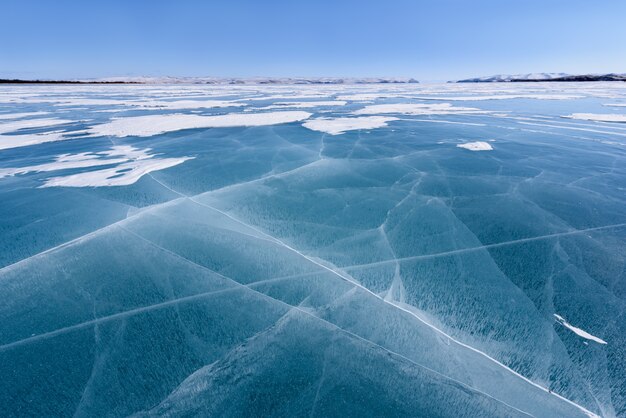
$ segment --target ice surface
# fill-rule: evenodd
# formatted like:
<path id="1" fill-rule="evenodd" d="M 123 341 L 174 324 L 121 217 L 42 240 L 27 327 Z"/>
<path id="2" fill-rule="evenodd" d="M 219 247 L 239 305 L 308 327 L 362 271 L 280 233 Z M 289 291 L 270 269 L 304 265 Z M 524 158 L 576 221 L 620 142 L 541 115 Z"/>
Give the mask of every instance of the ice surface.
<path id="1" fill-rule="evenodd" d="M 1 416 L 255 416 L 626 417 L 626 193 L 626 127 L 603 120 L 563 118 L 573 114 L 616 115 L 603 104 L 626 100 L 624 83 L 472 83 L 403 85 L 144 85 L 0 86 L 1 145 L 0 164 L 0 404 Z"/>

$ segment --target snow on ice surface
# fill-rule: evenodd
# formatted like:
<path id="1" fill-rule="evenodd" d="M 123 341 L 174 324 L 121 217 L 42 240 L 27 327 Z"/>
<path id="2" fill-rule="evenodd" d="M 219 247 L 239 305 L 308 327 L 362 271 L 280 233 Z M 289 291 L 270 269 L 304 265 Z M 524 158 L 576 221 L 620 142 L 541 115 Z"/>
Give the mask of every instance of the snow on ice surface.
<path id="1" fill-rule="evenodd" d="M 0 120 L 13 119 L 19 119 L 27 117 L 36 116 L 48 115 L 50 113 L 48 112 L 25 112 L 23 113 L 4 113 L 0 114 Z"/>
<path id="2" fill-rule="evenodd" d="M 457 147 L 466 149 L 472 151 L 486 151 L 493 150 L 492 146 L 489 143 L 481 141 L 476 141 L 478 142 L 472 142 L 460 144 L 457 144 Z"/>
<path id="3" fill-rule="evenodd" d="M 179 110 L 180 109 L 199 109 L 210 108 L 233 107 L 238 107 L 245 106 L 245 103 L 231 101 L 205 100 L 179 100 L 171 101 L 155 100 L 153 101 L 146 101 L 135 104 L 138 108 L 155 108 Z"/>
<path id="4" fill-rule="evenodd" d="M 336 100 L 331 101 L 320 101 L 298 102 L 291 102 L 287 101 L 281 102 L 276 102 L 272 105 L 260 108 L 266 110 L 272 109 L 295 108 L 309 108 L 333 106 L 344 106 L 348 103 L 346 101 Z"/>
<path id="5" fill-rule="evenodd" d="M 98 152 L 86 152 L 75 154 L 64 154 L 57 156 L 53 162 L 30 166 L 15 168 L 0 168 L 0 178 L 34 172 L 36 173 L 112 165 L 116 166 L 110 168 L 84 172 L 71 175 L 48 178 L 41 187 L 95 187 L 131 185 L 143 176 L 151 172 L 175 166 L 193 158 L 192 157 L 176 158 L 154 158 L 155 154 L 150 154 L 151 149 L 138 149 L 131 146 L 123 145 L 112 147 L 111 149 Z"/>
<path id="6" fill-rule="evenodd" d="M 354 113 L 358 115 L 365 114 L 393 114 L 416 115 L 443 115 L 459 113 L 485 113 L 477 108 L 454 106 L 448 103 L 434 104 L 424 104 L 402 103 L 400 104 L 390 104 L 370 105 L 356 111 Z"/>
<path id="7" fill-rule="evenodd" d="M 360 416 L 527 417 L 626 416 L 626 361 L 621 350 L 626 344 L 626 325 L 618 319 L 625 308 L 626 154 L 623 127 L 601 121 L 562 119 L 562 114 L 608 112 L 603 103 L 626 101 L 624 83 L 475 83 L 400 85 L 148 85 L 0 86 L 1 143 L 13 145 L 0 150 L 0 401 L 6 416 Z M 452 103 L 471 96 L 472 105 Z M 570 324 L 564 317 L 603 339 Z"/>
<path id="8" fill-rule="evenodd" d="M 33 134 L 11 135 L 0 135 L 0 150 L 23 147 L 40 144 L 48 142 L 52 142 L 61 141 L 65 139 L 69 139 L 68 137 L 64 136 L 62 132 L 47 132 L 49 133 Z"/>
<path id="9" fill-rule="evenodd" d="M 603 122 L 617 122 L 626 123 L 626 115 L 620 114 L 605 114 L 583 113 L 575 113 L 564 117 L 566 118 L 575 119 L 596 121 Z"/>
<path id="10" fill-rule="evenodd" d="M 387 126 L 389 122 L 398 119 L 393 117 L 370 116 L 368 117 L 351 117 L 328 119 L 317 119 L 309 120 L 303 123 L 303 126 L 312 130 L 324 132 L 333 135 L 339 135 L 351 130 L 373 129 Z"/>
<path id="11" fill-rule="evenodd" d="M 142 176 L 154 171 L 161 170 L 178 165 L 190 159 L 190 157 L 182 158 L 170 158 L 140 159 L 120 164 L 112 168 L 85 172 L 66 176 L 54 177 L 47 180 L 41 187 L 91 187 L 114 186 L 123 186 L 132 184 L 138 181 Z"/>
<path id="12" fill-rule="evenodd" d="M 570 324 L 562 317 L 555 313 L 554 316 L 558 321 L 561 324 L 583 338 L 594 341 L 600 344 L 607 344 L 607 342 L 597 337 L 592 335 L 585 331 Z"/>
<path id="13" fill-rule="evenodd" d="M 44 132 L 26 133 L 31 130 L 39 130 L 43 128 L 50 128 L 57 129 L 62 125 L 66 125 L 76 122 L 74 121 L 65 119 L 43 118 L 38 119 L 27 119 L 11 120 L 3 122 L 0 118 L 0 150 L 30 146 L 50 142 L 62 141 L 73 137 L 67 134 L 77 135 L 86 133 L 82 131 L 65 132 L 61 130 L 45 130 Z M 18 118 L 35 115 L 48 114 L 48 112 L 32 112 L 28 113 L 14 113 Z"/>
<path id="14" fill-rule="evenodd" d="M 581 98 L 584 96 L 575 95 L 553 94 L 500 94 L 496 95 L 487 95 L 453 96 L 419 96 L 415 98 L 427 100 L 456 101 L 473 101 L 496 100 L 526 99 L 549 100 L 571 100 Z"/>
<path id="15" fill-rule="evenodd" d="M 61 125 L 67 124 L 73 122 L 70 120 L 58 119 L 50 118 L 45 119 L 33 119 L 13 121 L 4 122 L 0 122 L 0 134 L 13 133 L 25 129 L 31 129 Z"/>
<path id="16" fill-rule="evenodd" d="M 94 126 L 90 128 L 93 136 L 115 136 L 119 137 L 136 136 L 153 136 L 159 134 L 186 129 L 262 126 L 296 122 L 306 119 L 312 114 L 302 111 L 287 111 L 283 112 L 251 113 L 206 116 L 183 114 L 153 115 L 122 118 L 116 118 L 107 123 Z"/>

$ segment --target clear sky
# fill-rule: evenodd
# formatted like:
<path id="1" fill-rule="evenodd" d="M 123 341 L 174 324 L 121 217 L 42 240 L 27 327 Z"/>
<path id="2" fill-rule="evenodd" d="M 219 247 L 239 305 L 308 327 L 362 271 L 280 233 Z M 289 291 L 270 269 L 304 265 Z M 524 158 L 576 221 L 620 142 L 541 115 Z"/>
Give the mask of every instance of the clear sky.
<path id="1" fill-rule="evenodd" d="M 0 0 L 0 77 L 41 78 L 78 78 L 146 75 L 207 76 L 410 76 L 422 80 L 444 80 L 501 73 L 552 72 L 626 72 L 626 0 L 530 0 L 526 1 L 464 0 L 306 0 L 179 0 L 175 1 L 145 0 Z"/>

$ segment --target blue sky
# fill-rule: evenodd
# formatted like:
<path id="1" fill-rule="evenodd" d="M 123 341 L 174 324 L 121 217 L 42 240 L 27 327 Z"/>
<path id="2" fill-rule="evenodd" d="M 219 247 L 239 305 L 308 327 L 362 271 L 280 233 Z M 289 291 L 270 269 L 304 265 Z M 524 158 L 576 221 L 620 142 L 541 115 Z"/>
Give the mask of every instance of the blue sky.
<path id="1" fill-rule="evenodd" d="M 550 72 L 626 72 L 626 1 L 587 0 L 495 1 L 466 0 L 304 1 L 245 0 L 213 1 L 142 1 L 3 0 L 0 21 L 0 77 L 43 78 L 71 78 L 128 75 L 225 76 L 411 76 L 423 80 L 444 80 L 500 73 Z"/>

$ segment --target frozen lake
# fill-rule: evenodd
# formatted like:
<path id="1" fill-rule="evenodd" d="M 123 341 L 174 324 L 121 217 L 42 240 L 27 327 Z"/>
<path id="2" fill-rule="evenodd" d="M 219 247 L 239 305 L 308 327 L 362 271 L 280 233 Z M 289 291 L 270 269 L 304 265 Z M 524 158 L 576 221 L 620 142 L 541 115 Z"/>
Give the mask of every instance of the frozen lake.
<path id="1" fill-rule="evenodd" d="M 626 83 L 517 83 L 334 85 L 152 85 L 0 86 L 0 415 L 5 416 L 312 416 L 573 417 L 626 415 L 626 122 Z"/>

